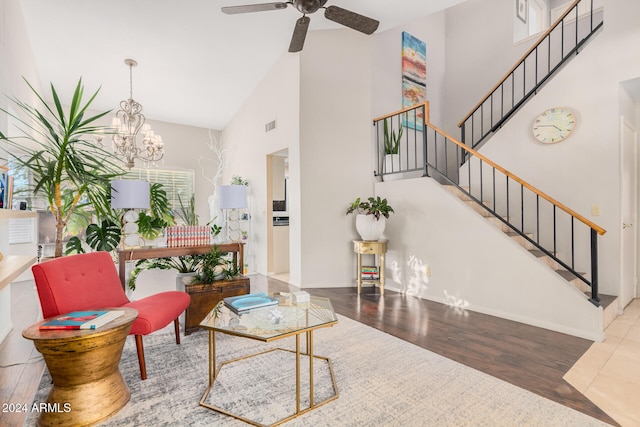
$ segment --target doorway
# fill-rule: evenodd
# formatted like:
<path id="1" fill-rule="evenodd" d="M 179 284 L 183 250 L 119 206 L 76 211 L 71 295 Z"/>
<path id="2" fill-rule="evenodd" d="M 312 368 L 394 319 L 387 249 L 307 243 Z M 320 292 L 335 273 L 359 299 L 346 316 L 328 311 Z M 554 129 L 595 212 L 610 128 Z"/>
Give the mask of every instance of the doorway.
<path id="1" fill-rule="evenodd" d="M 289 232 L 289 203 L 290 205 L 288 178 L 288 150 L 286 149 L 267 155 L 267 205 L 268 209 L 267 226 L 267 275 L 289 283 L 289 261 L 290 257 Z"/>
<path id="2" fill-rule="evenodd" d="M 621 150 L 621 256 L 621 277 L 620 300 L 620 310 L 624 309 L 636 296 L 637 274 L 637 205 L 638 178 L 637 165 L 637 131 L 634 125 L 623 116 L 620 120 Z"/>

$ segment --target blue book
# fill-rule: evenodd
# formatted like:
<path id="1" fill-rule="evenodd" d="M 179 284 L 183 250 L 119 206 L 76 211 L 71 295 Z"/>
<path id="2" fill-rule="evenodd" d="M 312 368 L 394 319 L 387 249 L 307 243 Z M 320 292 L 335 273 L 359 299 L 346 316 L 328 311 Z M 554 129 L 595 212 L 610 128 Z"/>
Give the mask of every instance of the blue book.
<path id="1" fill-rule="evenodd" d="M 123 315 L 124 311 L 112 310 L 114 311 L 100 310 L 94 310 L 90 311 L 77 311 L 62 315 L 49 321 L 43 323 L 39 326 L 39 330 L 89 329 L 95 329 Z"/>
<path id="2" fill-rule="evenodd" d="M 236 314 L 242 314 L 254 309 L 278 304 L 278 300 L 263 292 L 257 292 L 244 295 L 224 298 L 224 304 Z"/>

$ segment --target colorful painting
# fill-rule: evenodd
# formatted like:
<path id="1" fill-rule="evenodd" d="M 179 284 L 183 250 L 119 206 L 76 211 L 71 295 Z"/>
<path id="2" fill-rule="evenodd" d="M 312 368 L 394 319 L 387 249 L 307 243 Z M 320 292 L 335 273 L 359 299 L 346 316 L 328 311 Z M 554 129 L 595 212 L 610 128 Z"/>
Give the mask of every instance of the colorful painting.
<path id="1" fill-rule="evenodd" d="M 426 43 L 403 31 L 402 36 L 402 103 L 403 109 L 426 101 Z M 416 116 L 412 114 L 408 114 L 403 120 L 403 125 L 416 129 Z M 420 124 L 423 118 L 422 110 L 420 110 L 417 119 Z"/>

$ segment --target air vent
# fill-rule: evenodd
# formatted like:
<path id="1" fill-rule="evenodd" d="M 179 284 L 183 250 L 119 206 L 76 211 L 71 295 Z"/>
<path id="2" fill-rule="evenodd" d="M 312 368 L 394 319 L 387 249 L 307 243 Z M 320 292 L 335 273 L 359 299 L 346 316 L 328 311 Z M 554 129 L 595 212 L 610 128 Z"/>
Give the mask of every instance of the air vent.
<path id="1" fill-rule="evenodd" d="M 276 120 L 272 120 L 274 121 L 269 122 L 266 124 L 265 125 L 265 132 L 268 132 L 274 130 L 276 127 Z"/>

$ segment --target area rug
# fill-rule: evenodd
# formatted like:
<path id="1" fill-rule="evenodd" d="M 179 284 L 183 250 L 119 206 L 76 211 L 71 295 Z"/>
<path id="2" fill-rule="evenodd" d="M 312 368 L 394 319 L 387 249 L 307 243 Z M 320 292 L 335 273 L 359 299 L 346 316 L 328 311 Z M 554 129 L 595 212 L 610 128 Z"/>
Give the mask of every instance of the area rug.
<path id="1" fill-rule="evenodd" d="M 286 426 L 595 426 L 607 425 L 598 420 L 355 321 L 339 315 L 339 323 L 332 328 L 320 329 L 314 333 L 315 354 L 331 357 L 338 388 L 338 398 L 286 423 Z M 183 338 L 181 346 L 176 344 L 170 327 L 144 338 L 148 379 L 140 381 L 134 339 L 129 337 L 125 346 L 120 368 L 131 391 L 131 400 L 120 412 L 100 425 L 107 426 L 247 426 L 242 422 L 198 405 L 206 388 L 208 375 L 208 357 L 207 332 L 199 331 Z M 225 367 L 226 383 L 211 393 L 210 400 L 239 413 L 247 414 L 259 422 L 269 423 L 293 410 L 295 403 L 292 392 L 295 388 L 295 360 L 290 352 L 275 351 Z M 295 338 L 289 338 L 267 344 L 243 338 L 218 334 L 217 347 L 219 360 L 228 360 L 276 347 L 295 349 Z M 323 400 L 334 393 L 326 363 L 314 358 L 315 400 Z M 49 375 L 45 373 L 35 399 L 35 403 L 44 402 L 51 386 Z M 302 408 L 309 403 L 308 374 L 302 378 Z M 35 414 L 27 420 L 27 425 L 35 425 Z M 303 370 L 308 369 L 308 359 L 303 359 Z"/>

